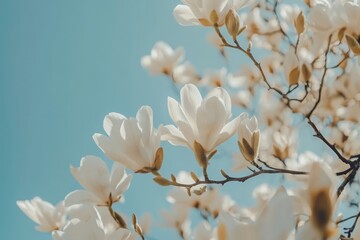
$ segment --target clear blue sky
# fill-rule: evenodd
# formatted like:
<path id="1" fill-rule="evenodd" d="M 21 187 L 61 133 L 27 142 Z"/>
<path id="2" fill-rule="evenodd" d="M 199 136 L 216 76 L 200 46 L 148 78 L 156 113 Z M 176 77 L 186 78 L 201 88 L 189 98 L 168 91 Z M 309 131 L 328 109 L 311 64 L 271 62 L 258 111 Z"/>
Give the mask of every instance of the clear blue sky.
<path id="1" fill-rule="evenodd" d="M 0 137 L 1 160 L 0 177 L 1 194 L 0 201 L 2 211 L 0 217 L 2 228 L 0 232 L 0 239 L 8 240 L 29 239 L 40 240 L 51 239 L 49 235 L 36 232 L 34 223 L 25 216 L 16 206 L 16 200 L 30 199 L 37 195 L 53 203 L 62 200 L 67 193 L 80 187 L 68 172 L 70 164 L 78 166 L 81 157 L 88 154 L 104 157 L 93 141 L 91 136 L 96 132 L 103 133 L 102 122 L 105 115 L 113 111 L 119 112 L 127 116 L 133 116 L 141 105 L 151 105 L 154 109 L 155 126 L 161 123 L 170 123 L 166 106 L 167 96 L 178 97 L 168 80 L 162 77 L 151 77 L 140 65 L 140 58 L 148 53 L 156 40 L 164 40 L 174 47 L 181 45 L 187 49 L 187 58 L 200 68 L 225 66 L 217 52 L 206 40 L 207 30 L 196 27 L 181 27 L 175 21 L 172 15 L 172 9 L 181 1 L 167 0 L 35 0 L 0 0 L 0 106 L 1 112 Z M 150 176 L 136 175 L 126 198 L 126 203 L 117 208 L 129 216 L 134 212 L 139 215 L 150 209 L 154 214 L 159 209 L 168 207 L 165 198 L 168 189 L 162 188 L 153 183 Z M 181 169 L 189 169 L 196 165 L 188 149 L 182 148 L 174 148 L 166 144 L 164 174 L 176 173 Z M 151 234 L 158 239 L 171 239 L 175 237 L 171 232 L 157 229 Z M 250 198 L 240 193 L 238 185 L 234 195 L 235 199 Z M 220 156 L 228 166 L 232 163 L 224 151 Z M 245 188 L 254 183 L 241 185 Z"/>

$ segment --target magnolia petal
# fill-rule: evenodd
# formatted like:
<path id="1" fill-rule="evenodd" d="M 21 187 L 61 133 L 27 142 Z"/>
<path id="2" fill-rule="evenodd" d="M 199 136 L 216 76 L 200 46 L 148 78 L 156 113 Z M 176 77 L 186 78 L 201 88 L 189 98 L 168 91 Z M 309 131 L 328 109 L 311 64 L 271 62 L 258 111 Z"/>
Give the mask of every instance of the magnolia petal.
<path id="1" fill-rule="evenodd" d="M 215 146 L 222 144 L 224 142 L 232 136 L 233 136 L 238 129 L 241 118 L 242 113 L 240 116 L 237 117 L 231 121 L 226 124 L 221 131 L 215 144 Z"/>
<path id="2" fill-rule="evenodd" d="M 231 100 L 230 96 L 226 90 L 223 88 L 219 87 L 214 89 L 206 96 L 205 100 L 209 99 L 213 97 L 216 97 L 222 101 L 226 114 L 227 115 L 225 115 L 227 119 L 231 117 Z"/>
<path id="3" fill-rule="evenodd" d="M 203 102 L 203 103 L 199 108 L 197 112 L 196 119 L 196 124 L 198 129 L 199 135 L 198 139 L 199 143 L 203 146 L 206 152 L 212 151 L 218 138 L 219 134 L 223 127 L 226 121 L 223 117 L 227 114 L 223 104 L 217 97 L 213 97 Z"/>
<path id="4" fill-rule="evenodd" d="M 108 200 L 108 198 L 102 199 L 98 198 L 97 196 L 90 192 L 85 190 L 75 190 L 67 195 L 65 198 L 64 203 L 66 207 L 67 207 L 78 204 L 84 204 L 88 203 L 95 204 L 100 204 L 105 205 Z"/>
<path id="5" fill-rule="evenodd" d="M 166 140 L 170 142 L 171 144 L 175 145 L 188 146 L 188 144 L 183 134 L 173 125 L 165 125 L 163 129 L 163 133 L 161 137 L 161 140 Z"/>
<path id="6" fill-rule="evenodd" d="M 198 89 L 195 85 L 191 84 L 187 84 L 181 89 L 180 94 L 181 102 L 181 106 L 186 116 L 187 121 L 194 127 L 195 123 L 197 115 L 196 116 L 197 111 L 200 106 L 202 101 L 202 97 Z"/>
<path id="7" fill-rule="evenodd" d="M 119 182 L 115 189 L 114 194 L 114 196 L 118 197 L 128 190 L 130 186 L 132 178 L 132 175 L 130 175 L 126 176 L 121 182 Z"/>
<path id="8" fill-rule="evenodd" d="M 261 229 L 262 235 L 261 239 L 276 240 L 283 239 L 287 239 L 292 231 L 295 225 L 295 217 L 293 211 L 292 199 L 291 198 L 283 187 L 280 187 L 273 197 L 266 206 L 267 207 L 263 210 L 258 219 L 257 224 Z M 274 217 L 276 217 L 277 221 L 274 221 Z"/>
<path id="9" fill-rule="evenodd" d="M 124 119 L 126 119 L 127 118 L 122 115 L 118 113 L 112 112 L 105 116 L 103 123 L 103 127 L 108 136 L 115 137 L 120 134 L 119 133 L 120 127 Z"/>
<path id="10" fill-rule="evenodd" d="M 174 10 L 173 13 L 174 16 L 176 20 L 180 25 L 187 26 L 196 25 L 200 25 L 199 21 L 198 20 L 194 15 L 190 8 L 191 7 L 189 7 L 185 5 L 177 5 Z"/>
<path id="11" fill-rule="evenodd" d="M 75 178 L 83 187 L 99 197 L 100 198 L 106 198 L 109 193 L 109 185 L 108 187 L 109 179 L 109 173 L 108 169 L 106 165 L 100 158 L 93 156 L 87 156 L 82 158 L 80 163 L 80 167 L 78 168 L 71 167 L 71 173 Z"/>
<path id="12" fill-rule="evenodd" d="M 170 116 L 175 123 L 179 121 L 187 121 L 187 119 L 183 110 L 180 104 L 174 99 L 170 97 L 168 97 L 168 111 Z"/>
<path id="13" fill-rule="evenodd" d="M 151 134 L 153 131 L 153 112 L 151 107 L 147 106 L 142 106 L 137 113 L 136 118 L 138 120 L 140 128 L 141 128 L 142 132 L 142 137 L 143 141 L 147 146 L 149 143 L 151 138 Z"/>
<path id="14" fill-rule="evenodd" d="M 193 148 L 192 144 L 195 140 L 195 136 L 193 131 L 194 131 L 190 125 L 186 122 L 178 121 L 177 124 L 179 129 L 187 141 L 187 143 L 190 147 L 191 149 Z"/>
<path id="15" fill-rule="evenodd" d="M 97 145 L 105 154 L 107 156 L 111 159 L 117 161 L 120 157 L 118 150 L 114 144 L 111 140 L 111 139 L 101 134 L 97 133 L 93 135 L 93 139 Z"/>

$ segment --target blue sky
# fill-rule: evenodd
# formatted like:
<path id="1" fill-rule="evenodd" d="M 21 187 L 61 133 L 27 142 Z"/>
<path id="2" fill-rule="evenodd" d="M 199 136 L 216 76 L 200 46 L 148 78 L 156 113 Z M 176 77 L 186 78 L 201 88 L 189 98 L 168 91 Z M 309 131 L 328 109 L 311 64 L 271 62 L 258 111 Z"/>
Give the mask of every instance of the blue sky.
<path id="1" fill-rule="evenodd" d="M 2 134 L 0 141 L 2 156 L 0 172 L 1 199 L 2 213 L 0 217 L 3 227 L 0 233 L 0 239 L 14 240 L 21 239 L 35 239 L 40 240 L 51 239 L 49 235 L 36 232 L 34 223 L 25 216 L 16 206 L 16 200 L 31 199 L 38 196 L 55 204 L 64 198 L 67 193 L 80 187 L 72 177 L 69 170 L 70 165 L 78 166 L 81 157 L 90 154 L 105 158 L 92 139 L 93 132 L 103 133 L 102 122 L 105 115 L 110 112 L 119 112 L 127 116 L 134 116 L 141 105 L 150 105 L 154 110 L 155 125 L 162 123 L 170 123 L 167 111 L 167 96 L 178 97 L 169 81 L 162 77 L 151 77 L 140 65 L 140 58 L 149 53 L 155 41 L 164 40 L 174 47 L 184 46 L 189 60 L 201 69 L 208 68 L 219 68 L 225 65 L 218 53 L 206 39 L 208 30 L 197 27 L 181 27 L 173 20 L 172 11 L 179 1 L 163 0 L 105 0 L 0 0 L 0 99 L 1 119 L 0 130 Z M 126 203 L 118 206 L 118 210 L 130 216 L 133 212 L 139 215 L 149 210 L 153 213 L 162 208 L 168 208 L 165 198 L 167 190 L 153 183 L 150 176 L 136 174 L 130 189 L 126 195 Z M 196 168 L 196 164 L 189 150 L 164 144 L 165 148 L 164 174 L 175 173 L 182 169 Z M 234 199 L 250 200 L 249 194 L 244 194 L 255 183 L 251 181 L 242 185 L 245 192 L 234 191 Z M 156 227 L 152 235 L 158 239 L 171 239 L 176 237 L 173 233 Z M 231 164 L 230 156 L 220 152 L 219 156 L 227 166 Z M 234 189 L 234 184 L 229 184 L 225 189 Z M 154 224 L 159 225 L 158 217 Z M 218 163 L 214 163 L 215 170 Z M 230 148 L 236 149 L 235 145 Z"/>

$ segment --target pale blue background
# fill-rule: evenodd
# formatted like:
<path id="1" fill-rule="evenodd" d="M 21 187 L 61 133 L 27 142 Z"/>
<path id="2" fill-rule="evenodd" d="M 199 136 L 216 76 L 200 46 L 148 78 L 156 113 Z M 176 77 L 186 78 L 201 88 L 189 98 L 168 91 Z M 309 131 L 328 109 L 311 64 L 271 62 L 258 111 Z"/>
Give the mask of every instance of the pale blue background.
<path id="1" fill-rule="evenodd" d="M 94 132 L 103 132 L 102 126 L 103 116 L 112 111 L 120 112 L 127 116 L 134 116 L 140 106 L 146 104 L 154 107 L 155 125 L 169 122 L 166 102 L 169 95 L 177 98 L 177 94 L 169 81 L 163 77 L 151 77 L 140 65 L 140 58 L 148 53 L 157 40 L 165 40 L 174 47 L 182 45 L 187 49 L 187 58 L 201 69 L 205 67 L 221 67 L 225 65 L 218 53 L 206 40 L 207 31 L 197 27 L 180 27 L 173 18 L 172 11 L 178 1 L 164 0 L 24 0 L 0 0 L 0 78 L 1 140 L 0 144 L 1 154 L 0 182 L 1 190 L 0 204 L 1 208 L 1 224 L 0 239 L 8 240 L 27 239 L 41 240 L 50 239 L 49 235 L 36 232 L 34 223 L 25 216 L 16 206 L 16 200 L 30 199 L 37 195 L 53 203 L 59 202 L 68 192 L 80 188 L 69 172 L 70 163 L 77 167 L 81 157 L 88 154 L 104 156 L 91 139 Z M 165 199 L 167 190 L 153 183 L 150 176 L 136 175 L 131 188 L 126 195 L 127 202 L 117 208 L 129 216 L 134 212 L 139 215 L 148 210 L 155 214 L 158 209 L 169 207 Z M 166 149 L 165 153 L 164 174 L 176 173 L 181 169 L 190 169 L 196 165 L 189 150 L 182 148 L 174 148 L 165 143 Z M 242 185 L 229 184 L 226 188 L 236 186 L 233 197 L 238 200 L 249 201 L 250 195 L 240 189 L 247 189 L 255 183 L 250 181 Z M 176 235 L 171 232 L 156 227 L 151 235 L 158 239 L 174 239 Z M 229 166 L 231 161 L 227 151 L 220 151 L 218 161 L 213 163 L 215 169 L 220 159 Z M 226 150 L 237 149 L 235 144 Z M 158 216 L 154 224 L 159 225 L 160 221 Z M 240 65 L 242 61 L 238 61 L 234 66 Z"/>

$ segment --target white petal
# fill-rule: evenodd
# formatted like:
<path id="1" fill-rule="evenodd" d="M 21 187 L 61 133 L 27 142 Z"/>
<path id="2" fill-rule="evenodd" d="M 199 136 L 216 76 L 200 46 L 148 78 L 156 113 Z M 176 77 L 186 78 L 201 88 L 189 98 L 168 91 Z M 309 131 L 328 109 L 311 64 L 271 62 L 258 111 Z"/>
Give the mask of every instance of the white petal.
<path id="1" fill-rule="evenodd" d="M 223 104 L 217 97 L 213 97 L 203 102 L 203 104 L 199 107 L 196 118 L 198 131 L 199 131 L 199 138 L 198 140 L 202 145 L 206 151 L 212 151 L 215 143 L 218 137 L 221 130 L 225 124 L 226 119 L 223 118 L 226 117 L 226 112 Z"/>
<path id="2" fill-rule="evenodd" d="M 181 101 L 181 105 L 187 119 L 187 120 L 190 124 L 190 125 L 194 126 L 196 120 L 196 114 L 197 110 L 201 104 L 202 100 L 202 97 L 198 89 L 195 85 L 191 84 L 187 84 L 181 89 L 180 93 Z"/>
<path id="3" fill-rule="evenodd" d="M 174 10 L 173 13 L 174 16 L 176 20 L 180 25 L 187 26 L 196 25 L 200 25 L 199 21 L 198 21 L 189 7 L 185 5 L 177 5 Z"/>

